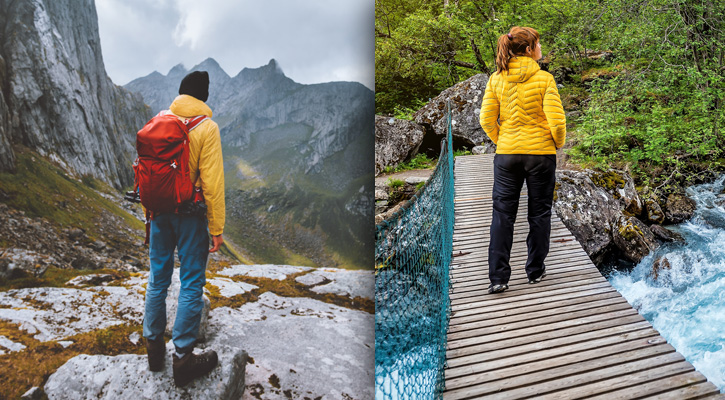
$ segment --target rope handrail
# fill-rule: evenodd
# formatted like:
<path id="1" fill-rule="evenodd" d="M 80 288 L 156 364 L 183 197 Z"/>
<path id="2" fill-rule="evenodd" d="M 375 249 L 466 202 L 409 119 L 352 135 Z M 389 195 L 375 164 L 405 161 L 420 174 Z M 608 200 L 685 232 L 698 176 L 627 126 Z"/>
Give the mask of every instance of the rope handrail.
<path id="1" fill-rule="evenodd" d="M 417 399 L 439 399 L 443 390 L 447 328 L 450 314 L 449 287 L 449 270 L 451 259 L 454 215 L 453 208 L 454 189 L 453 174 L 453 156 L 451 134 L 452 122 L 449 104 L 447 112 L 448 129 L 435 170 L 425 185 L 410 201 L 388 220 L 376 225 L 375 332 L 376 336 L 375 357 L 376 400 Z"/>

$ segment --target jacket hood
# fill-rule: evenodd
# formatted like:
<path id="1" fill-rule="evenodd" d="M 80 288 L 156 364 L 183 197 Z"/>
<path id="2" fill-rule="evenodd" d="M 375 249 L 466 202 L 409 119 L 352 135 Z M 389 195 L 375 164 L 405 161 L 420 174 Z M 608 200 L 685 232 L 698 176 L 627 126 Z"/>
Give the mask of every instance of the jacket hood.
<path id="1" fill-rule="evenodd" d="M 511 57 L 508 66 L 510 71 L 502 73 L 507 82 L 525 82 L 540 70 L 538 63 L 529 57 L 523 56 Z"/>
<path id="2" fill-rule="evenodd" d="M 202 115 L 212 118 L 212 109 L 203 102 L 190 95 L 178 95 L 169 108 L 171 112 L 178 116 L 187 118 Z"/>

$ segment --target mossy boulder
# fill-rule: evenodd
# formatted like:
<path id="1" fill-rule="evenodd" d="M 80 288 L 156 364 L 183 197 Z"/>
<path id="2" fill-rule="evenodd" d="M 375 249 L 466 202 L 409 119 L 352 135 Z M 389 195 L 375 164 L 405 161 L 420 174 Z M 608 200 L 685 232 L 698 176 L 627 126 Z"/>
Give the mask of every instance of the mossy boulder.
<path id="1" fill-rule="evenodd" d="M 665 215 L 659 203 L 658 198 L 653 195 L 644 199 L 644 203 L 645 207 L 645 211 L 644 215 L 647 222 L 655 224 L 660 224 L 664 223 L 665 219 Z"/>
<path id="2" fill-rule="evenodd" d="M 694 200 L 690 199 L 685 193 L 676 192 L 669 195 L 666 200 L 665 207 L 666 207 L 665 212 L 666 222 L 674 224 L 685 222 L 692 217 L 696 208 L 696 204 Z"/>
<path id="3" fill-rule="evenodd" d="M 384 171 L 386 167 L 394 167 L 410 159 L 417 154 L 424 137 L 424 130 L 422 126 L 414 122 L 390 117 L 375 116 L 375 174 L 377 175 Z"/>
<path id="4" fill-rule="evenodd" d="M 639 236 L 647 238 L 644 243 L 657 245 L 652 234 L 644 223 L 636 219 L 643 212 L 643 203 L 635 188 L 633 180 L 626 172 L 614 170 L 598 171 L 587 170 L 581 171 L 562 170 L 557 172 L 557 181 L 554 194 L 554 207 L 562 221 L 582 245 L 585 250 L 596 264 L 600 263 L 612 253 L 624 253 L 629 259 L 639 259 L 648 253 L 649 246 L 629 242 Z M 623 216 L 639 222 L 630 229 L 624 230 L 621 235 L 618 231 L 619 223 Z"/>
<path id="5" fill-rule="evenodd" d="M 621 215 L 617 220 L 612 231 L 613 241 L 627 258 L 636 263 L 640 262 L 645 256 L 659 247 L 659 244 L 655 238 L 649 227 L 637 218 L 625 215 Z"/>
<path id="6" fill-rule="evenodd" d="M 633 216 L 639 216 L 643 210 L 643 203 L 635 187 L 633 179 L 625 172 L 612 169 L 604 171 L 594 171 L 588 172 L 593 183 L 605 190 L 622 204 L 624 213 Z"/>

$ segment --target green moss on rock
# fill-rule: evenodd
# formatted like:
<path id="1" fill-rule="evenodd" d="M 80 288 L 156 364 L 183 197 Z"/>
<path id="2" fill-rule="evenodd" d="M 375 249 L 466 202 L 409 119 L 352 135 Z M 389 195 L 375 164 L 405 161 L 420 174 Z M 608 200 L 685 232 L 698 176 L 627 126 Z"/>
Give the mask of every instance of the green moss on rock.
<path id="1" fill-rule="evenodd" d="M 614 171 L 601 172 L 596 172 L 591 175 L 591 178 L 594 184 L 598 186 L 603 188 L 612 194 L 617 199 L 622 198 L 618 190 L 619 189 L 623 189 L 626 183 L 626 181 L 622 175 Z"/>

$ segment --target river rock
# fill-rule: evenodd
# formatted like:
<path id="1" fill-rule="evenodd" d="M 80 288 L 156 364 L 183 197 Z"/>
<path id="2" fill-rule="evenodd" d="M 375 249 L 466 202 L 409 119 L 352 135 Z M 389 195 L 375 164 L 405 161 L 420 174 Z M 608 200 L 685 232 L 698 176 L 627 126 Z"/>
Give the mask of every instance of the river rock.
<path id="1" fill-rule="evenodd" d="M 444 137 L 447 132 L 446 104 L 449 100 L 452 108 L 452 135 L 455 141 L 463 142 L 469 149 L 480 145 L 484 146 L 486 152 L 491 153 L 495 152 L 495 146 L 482 129 L 479 121 L 481 104 L 489 76 L 485 74 L 478 74 L 447 89 L 442 92 L 414 114 L 415 122 L 429 129 L 437 136 Z"/>
<path id="2" fill-rule="evenodd" d="M 662 226 L 657 224 L 652 224 L 649 228 L 656 238 L 662 241 L 667 242 L 675 242 L 675 241 L 684 243 L 685 241 L 683 237 L 678 233 L 668 229 Z"/>
<path id="3" fill-rule="evenodd" d="M 566 170 L 556 171 L 557 179 L 555 194 L 554 208 L 562 221 L 577 239 L 595 263 L 601 262 L 612 244 L 611 226 L 621 214 L 620 203 L 600 187 L 594 184 L 586 172 Z"/>
<path id="4" fill-rule="evenodd" d="M 638 264 L 645 256 L 659 247 L 659 245 L 650 229 L 642 222 L 638 219 L 630 216 L 622 215 L 618 219 L 612 230 L 613 238 L 614 242 L 627 258 Z"/>
<path id="5" fill-rule="evenodd" d="M 390 117 L 376 116 L 375 117 L 375 174 L 377 175 L 384 171 L 386 167 L 394 167 L 410 159 L 416 155 L 424 137 L 424 131 L 423 127 L 414 122 Z"/>
<path id="6" fill-rule="evenodd" d="M 562 221 L 582 245 L 595 264 L 599 264 L 612 252 L 622 252 L 630 259 L 640 259 L 652 249 L 652 243 L 657 244 L 647 226 L 640 222 L 636 224 L 645 236 L 644 240 L 624 240 L 618 231 L 625 216 L 638 215 L 642 213 L 642 202 L 634 187 L 633 179 L 624 172 L 613 170 L 601 172 L 587 170 L 583 171 L 561 170 L 557 172 L 554 207 Z"/>
<path id="7" fill-rule="evenodd" d="M 166 310 L 167 320 L 165 333 L 168 335 L 172 335 L 173 329 L 178 308 L 178 298 L 181 286 L 179 274 L 179 268 L 174 268 L 171 284 L 167 292 L 166 305 Z M 208 318 L 211 305 L 209 298 L 204 293 L 202 296 L 203 302 L 203 306 L 201 314 L 201 319 L 197 339 L 199 342 L 203 342 L 207 337 Z"/>
<path id="8" fill-rule="evenodd" d="M 602 188 L 612 195 L 614 198 L 619 200 L 625 213 L 634 216 L 639 216 L 642 212 L 643 208 L 643 204 L 638 193 L 635 188 L 634 181 L 630 175 L 623 171 L 611 169 L 603 172 L 587 171 L 594 184 Z"/>
<path id="9" fill-rule="evenodd" d="M 60 399 L 69 400 L 100 399 L 241 399 L 245 387 L 245 369 L 248 359 L 247 353 L 235 346 L 231 346 L 217 342 L 209 343 L 209 347 L 216 351 L 219 357 L 219 365 L 206 376 L 194 381 L 183 388 L 178 388 L 173 384 L 172 363 L 173 346 L 170 340 L 167 345 L 166 368 L 159 372 L 149 372 L 147 355 L 137 355 L 127 354 L 115 356 L 95 355 L 79 355 L 71 359 L 50 376 L 44 388 L 49 400 Z M 194 352 L 201 352 L 205 349 L 198 349 Z"/>
<path id="10" fill-rule="evenodd" d="M 658 198 L 652 195 L 644 200 L 646 218 L 649 223 L 656 224 L 660 224 L 664 223 L 665 219 L 665 215 L 661 208 L 659 204 Z"/>
<path id="11" fill-rule="evenodd" d="M 696 202 L 683 193 L 672 193 L 666 198 L 665 210 L 666 222 L 674 224 L 681 223 L 690 219 L 694 214 L 696 207 Z"/>
<path id="12" fill-rule="evenodd" d="M 661 272 L 666 269 L 668 270 L 671 269 L 671 265 L 669 261 L 666 257 L 660 257 L 654 261 L 652 268 L 652 276 L 654 280 L 657 280 Z"/>

